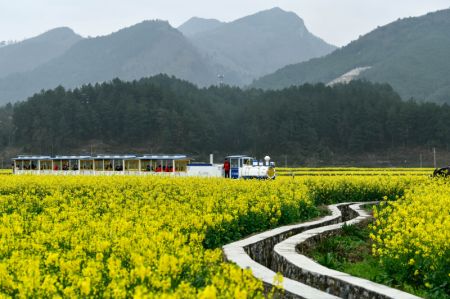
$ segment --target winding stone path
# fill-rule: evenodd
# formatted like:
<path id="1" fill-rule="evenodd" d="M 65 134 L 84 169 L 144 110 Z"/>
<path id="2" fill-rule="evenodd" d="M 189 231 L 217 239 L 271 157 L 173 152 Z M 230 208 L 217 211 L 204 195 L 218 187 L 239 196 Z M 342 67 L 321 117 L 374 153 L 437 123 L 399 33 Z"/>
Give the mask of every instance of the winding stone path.
<path id="1" fill-rule="evenodd" d="M 332 298 L 343 298 L 354 299 L 358 298 L 377 299 L 393 298 L 406 299 L 415 299 L 419 297 L 382 285 L 321 266 L 301 253 L 305 248 L 313 245 L 322 239 L 338 233 L 344 224 L 350 225 L 369 220 L 371 216 L 360 206 L 368 204 L 372 204 L 376 202 L 365 202 L 361 203 L 345 203 L 327 206 L 332 214 L 316 220 L 294 225 L 285 226 L 264 232 L 224 246 L 223 250 L 227 260 L 235 263 L 242 268 L 252 270 L 254 276 L 262 280 L 266 287 L 272 287 L 277 272 L 281 272 L 284 278 L 282 284 L 285 298 L 323 299 Z"/>

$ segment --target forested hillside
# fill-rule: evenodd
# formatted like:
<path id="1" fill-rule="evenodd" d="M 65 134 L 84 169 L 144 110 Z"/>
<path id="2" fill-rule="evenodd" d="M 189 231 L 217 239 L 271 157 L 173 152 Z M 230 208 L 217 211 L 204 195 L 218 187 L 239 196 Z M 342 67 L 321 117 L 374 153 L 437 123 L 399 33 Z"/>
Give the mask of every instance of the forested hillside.
<path id="1" fill-rule="evenodd" d="M 373 82 L 388 82 L 406 100 L 412 97 L 421 100 L 450 103 L 450 62 L 449 58 L 450 48 L 450 9 L 448 9 L 418 17 L 402 19 L 376 29 L 344 47 L 324 57 L 297 64 L 287 66 L 254 82 L 253 86 L 267 89 L 280 88 L 307 83 L 315 83 L 320 82 L 327 83 L 358 67 L 371 67 L 358 76 Z"/>
<path id="2" fill-rule="evenodd" d="M 343 155 L 379 152 L 389 149 L 399 149 L 406 152 L 416 147 L 448 146 L 450 138 L 450 106 L 427 103 L 403 102 L 390 86 L 358 81 L 345 85 L 327 87 L 323 84 L 294 87 L 278 91 L 246 90 L 224 86 L 201 89 L 187 82 L 163 75 L 131 82 L 126 82 L 116 79 L 111 82 L 85 86 L 70 91 L 61 87 L 36 94 L 27 101 L 1 109 L 2 121 L 8 122 L 8 112 L 11 117 L 11 129 L 0 132 L 3 149 L 13 147 L 22 152 L 39 154 L 86 153 L 100 148 L 118 152 L 135 151 L 149 153 L 186 153 L 194 155 L 203 155 L 213 152 L 220 154 L 247 153 L 258 155 L 269 153 L 276 158 L 288 155 L 299 164 L 312 156 L 325 160 L 333 160 Z"/>

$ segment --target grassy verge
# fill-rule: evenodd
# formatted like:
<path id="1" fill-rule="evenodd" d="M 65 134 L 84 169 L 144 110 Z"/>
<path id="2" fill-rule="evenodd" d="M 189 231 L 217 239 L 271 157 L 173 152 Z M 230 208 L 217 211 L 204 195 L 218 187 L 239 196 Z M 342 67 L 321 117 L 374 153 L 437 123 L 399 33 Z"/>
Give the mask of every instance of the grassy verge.
<path id="1" fill-rule="evenodd" d="M 445 294 L 433 293 L 423 287 L 412 286 L 398 279 L 394 273 L 389 273 L 379 261 L 377 257 L 374 257 L 371 253 L 372 244 L 369 236 L 370 231 L 367 225 L 355 226 L 352 225 L 344 227 L 340 235 L 328 238 L 306 253 L 322 265 L 355 276 L 363 278 L 408 292 L 424 298 L 450 298 Z"/>

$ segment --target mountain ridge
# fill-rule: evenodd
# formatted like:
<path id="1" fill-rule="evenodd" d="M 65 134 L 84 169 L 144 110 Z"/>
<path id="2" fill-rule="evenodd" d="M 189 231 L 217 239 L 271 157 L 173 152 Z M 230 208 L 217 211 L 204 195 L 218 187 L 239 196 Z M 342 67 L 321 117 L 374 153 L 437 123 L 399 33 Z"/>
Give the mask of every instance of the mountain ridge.
<path id="1" fill-rule="evenodd" d="M 23 41 L 4 46 L 0 48 L 0 78 L 15 73 L 29 71 L 46 62 L 62 54 L 74 44 L 82 39 L 81 35 L 76 34 L 73 30 L 67 27 L 58 27 L 45 32 L 37 36 L 27 39 Z"/>
<path id="2" fill-rule="evenodd" d="M 450 101 L 444 91 L 450 88 L 450 80 L 446 79 L 450 73 L 450 62 L 447 57 L 450 50 L 450 8 L 418 17 L 412 17 L 399 20 L 378 28 L 326 56 L 301 63 L 286 66 L 273 73 L 255 80 L 251 86 L 260 88 L 277 89 L 293 85 L 322 82 L 327 83 L 358 67 L 372 67 L 355 78 L 366 79 L 375 82 L 386 82 L 390 84 L 401 94 L 404 99 L 415 98 L 422 100 L 430 100 L 440 102 Z M 443 95 L 437 96 L 440 91 Z"/>
<path id="3" fill-rule="evenodd" d="M 185 36 L 190 37 L 203 32 L 212 30 L 226 23 L 220 21 L 216 19 L 211 19 L 195 17 L 192 17 L 177 28 L 178 30 L 182 32 Z"/>
<path id="4" fill-rule="evenodd" d="M 303 20 L 293 12 L 288 12 L 276 7 L 266 10 L 225 23 L 217 28 L 194 35 L 190 40 L 209 57 L 221 65 L 230 66 L 239 73 L 241 84 L 249 84 L 253 78 L 270 72 L 290 63 L 303 61 L 330 53 L 336 48 L 310 33 L 306 27 Z M 226 82 L 232 84 L 237 82 Z"/>
<path id="5" fill-rule="evenodd" d="M 182 79 L 190 79 L 196 83 L 210 83 L 214 75 L 201 56 L 183 35 L 164 21 L 146 21 L 124 28 L 109 35 L 80 40 L 62 55 L 28 73 L 16 74 L 0 80 L 0 101 L 7 102 L 14 96 L 13 101 L 27 96 L 44 88 L 53 88 L 59 85 L 70 88 L 89 83 L 103 82 L 118 77 L 127 80 L 132 80 L 147 76 L 162 73 L 176 75 Z M 17 86 L 21 82 L 27 82 L 26 86 L 18 91 Z"/>
<path id="6" fill-rule="evenodd" d="M 84 84 L 107 81 L 117 77 L 126 80 L 133 80 L 162 73 L 177 77 L 194 83 L 201 87 L 222 83 L 239 86 L 243 86 L 264 74 L 272 72 L 284 65 L 328 53 L 335 48 L 309 32 L 301 18 L 294 13 L 275 8 L 270 10 L 262 11 L 227 23 L 213 20 L 194 18 L 184 24 L 184 28 L 196 33 L 191 36 L 174 28 L 166 21 L 157 20 L 145 21 L 119 30 L 107 35 L 90 38 L 81 38 L 61 53 L 26 70 L 10 73 L 0 79 L 0 103 L 20 101 L 43 89 L 54 88 L 60 85 L 70 89 Z M 44 35 L 51 42 L 59 39 L 56 34 L 67 35 L 74 34 L 70 28 L 64 27 Z M 195 25 L 189 29 L 189 23 Z"/>

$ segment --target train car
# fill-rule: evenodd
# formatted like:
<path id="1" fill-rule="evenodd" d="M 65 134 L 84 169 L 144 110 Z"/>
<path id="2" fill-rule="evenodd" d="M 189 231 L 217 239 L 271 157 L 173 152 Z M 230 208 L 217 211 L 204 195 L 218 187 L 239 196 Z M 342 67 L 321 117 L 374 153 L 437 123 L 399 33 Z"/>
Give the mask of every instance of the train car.
<path id="1" fill-rule="evenodd" d="M 224 177 L 223 164 L 214 164 L 212 154 L 210 158 L 210 163 L 193 163 L 191 158 L 186 155 L 138 155 L 130 154 L 126 155 L 64 156 L 36 156 L 22 155 L 13 159 L 13 174 L 44 174 L 67 175 L 149 175 L 174 176 L 217 177 Z M 258 178 L 271 179 L 275 178 L 275 173 L 274 164 L 269 162 L 270 158 L 266 156 L 266 163 L 260 162 L 251 157 L 243 155 L 236 155 L 225 157 L 230 161 L 231 167 L 231 178 Z"/>
<path id="2" fill-rule="evenodd" d="M 121 175 L 125 174 L 134 175 L 156 174 L 161 175 L 186 175 L 187 169 L 190 159 L 185 155 L 108 155 L 84 156 L 32 156 L 22 155 L 13 159 L 13 174 L 51 174 L 74 175 L 78 174 L 89 175 Z"/>

